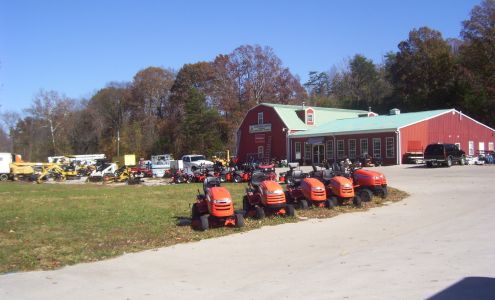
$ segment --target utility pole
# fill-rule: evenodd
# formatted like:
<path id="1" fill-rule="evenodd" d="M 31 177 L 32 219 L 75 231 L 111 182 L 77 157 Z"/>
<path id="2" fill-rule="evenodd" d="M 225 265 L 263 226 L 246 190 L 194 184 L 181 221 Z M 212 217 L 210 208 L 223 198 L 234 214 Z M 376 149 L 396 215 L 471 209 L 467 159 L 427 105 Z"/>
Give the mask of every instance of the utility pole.
<path id="1" fill-rule="evenodd" d="M 120 155 L 120 129 L 118 129 L 117 132 L 117 157 L 121 156 Z"/>

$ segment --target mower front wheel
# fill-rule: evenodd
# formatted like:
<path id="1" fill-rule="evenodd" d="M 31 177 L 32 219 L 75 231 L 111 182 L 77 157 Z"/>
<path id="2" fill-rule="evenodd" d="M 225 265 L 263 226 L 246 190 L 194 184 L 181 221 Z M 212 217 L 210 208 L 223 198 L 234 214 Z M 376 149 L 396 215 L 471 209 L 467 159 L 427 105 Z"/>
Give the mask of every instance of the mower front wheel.
<path id="1" fill-rule="evenodd" d="M 306 199 L 303 199 L 299 200 L 299 207 L 301 210 L 305 210 L 308 209 L 308 201 Z"/>
<path id="2" fill-rule="evenodd" d="M 325 207 L 330 209 L 335 207 L 335 205 L 334 201 L 331 200 L 331 197 L 330 199 L 326 199 L 325 202 Z"/>
<path id="3" fill-rule="evenodd" d="M 256 215 L 255 213 L 255 218 L 261 220 L 259 219 L 264 219 L 265 217 L 265 212 L 263 208 L 259 206 L 257 206 L 255 207 Z"/>
<path id="4" fill-rule="evenodd" d="M 287 204 L 286 207 L 286 215 L 291 217 L 295 215 L 295 210 L 294 205 L 290 204 Z"/>
<path id="5" fill-rule="evenodd" d="M 235 227 L 240 228 L 245 226 L 244 218 L 242 214 L 238 213 L 236 213 L 235 216 Z"/>
<path id="6" fill-rule="evenodd" d="M 205 214 L 207 215 L 201 215 L 200 218 L 200 229 L 201 231 L 205 231 L 205 230 L 209 229 L 209 215 Z"/>
<path id="7" fill-rule="evenodd" d="M 358 195 L 356 195 L 353 199 L 353 203 L 355 207 L 361 207 L 362 205 L 362 201 L 360 196 Z"/>
<path id="8" fill-rule="evenodd" d="M 8 174 L 0 174 L 0 181 L 7 181 L 9 177 L 8 178 Z"/>
<path id="9" fill-rule="evenodd" d="M 333 196 L 332 195 L 329 199 L 329 201 L 333 203 L 333 207 L 339 206 L 340 204 L 339 199 L 337 197 Z"/>
<path id="10" fill-rule="evenodd" d="M 372 191 L 366 188 L 359 190 L 359 195 L 360 197 L 363 202 L 368 202 L 372 200 L 373 195 Z"/>
<path id="11" fill-rule="evenodd" d="M 381 198 L 384 199 L 388 197 L 388 188 L 386 187 L 382 187 L 379 191 L 378 193 Z"/>

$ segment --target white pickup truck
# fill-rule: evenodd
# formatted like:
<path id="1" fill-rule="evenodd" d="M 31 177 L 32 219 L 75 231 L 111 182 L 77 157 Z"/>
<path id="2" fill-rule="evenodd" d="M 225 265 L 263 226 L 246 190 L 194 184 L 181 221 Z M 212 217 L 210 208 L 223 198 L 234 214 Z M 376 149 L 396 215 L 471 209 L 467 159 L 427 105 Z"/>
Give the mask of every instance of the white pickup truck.
<path id="1" fill-rule="evenodd" d="M 203 155 L 185 155 L 180 159 L 183 161 L 183 165 L 184 169 L 187 173 L 191 173 L 200 168 L 200 167 L 213 166 L 214 162 L 206 160 L 205 156 Z"/>

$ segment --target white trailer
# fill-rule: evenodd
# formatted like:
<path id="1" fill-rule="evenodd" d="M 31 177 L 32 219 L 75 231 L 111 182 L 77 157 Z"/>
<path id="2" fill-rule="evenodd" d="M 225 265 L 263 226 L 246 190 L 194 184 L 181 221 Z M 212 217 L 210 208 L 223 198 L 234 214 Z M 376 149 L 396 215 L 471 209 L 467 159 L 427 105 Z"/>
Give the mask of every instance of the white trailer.
<path id="1" fill-rule="evenodd" d="M 151 167 L 153 175 L 153 177 L 158 177 L 160 178 L 164 176 L 166 170 L 170 169 L 171 167 L 171 162 L 173 158 L 171 154 L 164 154 L 162 155 L 157 155 L 151 156 Z"/>
<path id="2" fill-rule="evenodd" d="M 0 153 L 0 181 L 4 181 L 8 180 L 10 173 L 10 165 L 14 160 L 14 156 L 10 153 Z"/>

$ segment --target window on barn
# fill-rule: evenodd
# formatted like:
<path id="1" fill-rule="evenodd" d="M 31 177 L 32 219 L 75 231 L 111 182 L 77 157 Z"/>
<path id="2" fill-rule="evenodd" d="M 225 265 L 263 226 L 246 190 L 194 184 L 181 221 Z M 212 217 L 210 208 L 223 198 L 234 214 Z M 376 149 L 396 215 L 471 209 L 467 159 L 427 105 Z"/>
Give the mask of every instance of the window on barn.
<path id="1" fill-rule="evenodd" d="M 479 142 L 479 147 L 478 151 L 479 149 L 479 154 L 484 154 L 485 151 L 484 142 Z"/>
<path id="2" fill-rule="evenodd" d="M 310 161 L 311 159 L 311 146 L 313 145 L 306 143 L 305 144 L 304 156 L 305 160 L 306 160 Z"/>
<path id="3" fill-rule="evenodd" d="M 307 116 L 307 124 L 309 125 L 313 125 L 314 123 L 313 115 L 312 113 L 308 113 Z"/>
<path id="4" fill-rule="evenodd" d="M 381 158 L 381 138 L 374 138 L 372 139 L 373 145 L 373 157 L 376 158 Z"/>
<path id="5" fill-rule="evenodd" d="M 474 143 L 473 141 L 469 141 L 468 144 L 468 155 L 472 156 L 473 154 L 474 156 Z"/>
<path id="6" fill-rule="evenodd" d="M 491 151 L 495 151 L 494 147 L 494 143 L 493 142 L 489 142 L 488 145 L 488 150 Z"/>
<path id="7" fill-rule="evenodd" d="M 327 140 L 326 143 L 327 144 L 326 153 L 327 160 L 333 160 L 334 158 L 334 141 L 332 140 Z"/>
<path id="8" fill-rule="evenodd" d="M 258 158 L 261 159 L 263 158 L 264 151 L 264 147 L 262 146 L 258 146 Z"/>
<path id="9" fill-rule="evenodd" d="M 356 157 L 356 140 L 354 139 L 350 139 L 348 140 L 349 154 L 349 158 L 351 159 L 355 159 Z"/>
<path id="10" fill-rule="evenodd" d="M 455 145 L 457 148 L 457 149 L 461 150 L 461 144 L 459 143 L 455 143 Z"/>
<path id="11" fill-rule="evenodd" d="M 295 159 L 298 160 L 302 158 L 301 156 L 302 150 L 301 146 L 301 142 L 295 142 Z"/>
<path id="12" fill-rule="evenodd" d="M 259 112 L 258 115 L 258 124 L 264 124 L 264 117 L 263 112 Z"/>
<path id="13" fill-rule="evenodd" d="M 368 139 L 361 139 L 360 142 L 360 155 L 363 156 L 365 154 L 369 154 L 368 141 Z"/>
<path id="14" fill-rule="evenodd" d="M 386 158 L 394 158 L 395 156 L 395 148 L 394 137 L 387 137 L 386 140 Z"/>
<path id="15" fill-rule="evenodd" d="M 337 140 L 337 158 L 340 159 L 345 158 L 344 141 L 345 140 Z"/>

